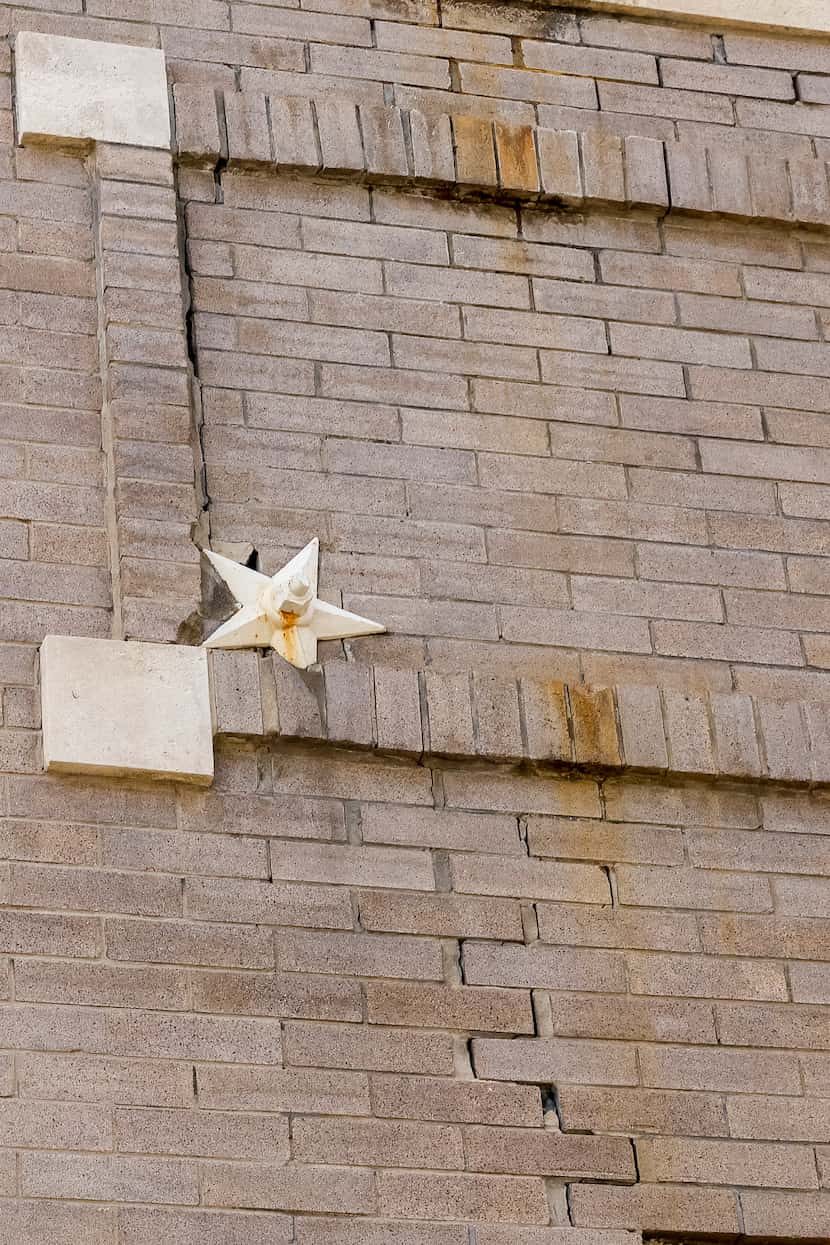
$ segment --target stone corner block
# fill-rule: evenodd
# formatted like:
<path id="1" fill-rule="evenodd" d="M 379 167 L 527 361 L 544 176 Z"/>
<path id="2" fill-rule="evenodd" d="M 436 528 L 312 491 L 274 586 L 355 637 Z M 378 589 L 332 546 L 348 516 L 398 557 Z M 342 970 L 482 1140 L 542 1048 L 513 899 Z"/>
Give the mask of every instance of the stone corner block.
<path id="1" fill-rule="evenodd" d="M 201 648 L 62 636 L 47 636 L 40 649 L 44 763 L 46 771 L 147 777 L 207 785 L 213 781 L 213 732 L 206 650 Z"/>
<path id="2" fill-rule="evenodd" d="M 153 148 L 170 148 L 171 135 L 165 57 L 159 49 L 107 43 L 21 30 L 17 36 L 15 48 L 18 140 L 22 145 L 31 140 L 90 140 Z"/>

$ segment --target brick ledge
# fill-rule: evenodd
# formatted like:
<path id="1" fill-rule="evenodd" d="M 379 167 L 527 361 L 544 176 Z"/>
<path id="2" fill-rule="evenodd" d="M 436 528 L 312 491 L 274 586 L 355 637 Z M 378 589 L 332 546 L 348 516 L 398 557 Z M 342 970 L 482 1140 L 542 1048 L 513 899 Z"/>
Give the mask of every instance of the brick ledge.
<path id="1" fill-rule="evenodd" d="M 533 680 L 408 670 L 331 660 L 302 673 L 280 659 L 251 652 L 212 652 L 211 657 L 216 734 L 245 739 L 315 740 L 414 758 L 445 758 L 585 769 L 633 770 L 666 775 L 765 780 L 813 785 L 830 783 L 830 705 L 803 701 L 779 702 L 737 693 L 694 694 L 642 685 L 599 688 Z"/>
<path id="2" fill-rule="evenodd" d="M 671 142 L 640 136 L 621 137 L 603 130 L 567 131 L 490 121 L 466 114 L 429 114 L 387 106 L 367 105 L 331 96 L 311 99 L 246 92 L 220 92 L 199 84 L 175 84 L 176 151 L 181 162 L 214 168 L 227 165 L 277 173 L 336 176 L 371 184 L 392 185 L 570 207 L 613 206 L 646 209 L 664 216 L 670 209 L 735 219 L 830 227 L 830 196 L 827 162 L 819 158 L 780 158 L 772 156 L 749 132 L 734 131 L 728 141 L 704 145 L 685 140 Z"/>

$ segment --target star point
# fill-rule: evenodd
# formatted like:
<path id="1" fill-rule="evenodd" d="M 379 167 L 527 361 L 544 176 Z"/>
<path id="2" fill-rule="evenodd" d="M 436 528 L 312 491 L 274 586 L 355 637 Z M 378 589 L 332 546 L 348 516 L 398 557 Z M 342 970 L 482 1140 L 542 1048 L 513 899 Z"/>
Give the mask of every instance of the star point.
<path id="1" fill-rule="evenodd" d="M 320 600 L 317 595 L 319 560 L 319 542 L 315 537 L 272 578 L 212 551 L 204 551 L 211 564 L 230 589 L 238 605 L 237 612 L 217 629 L 204 643 L 204 647 L 234 649 L 270 647 L 296 668 L 306 669 L 317 660 L 317 641 L 349 638 L 386 632 L 385 626 Z"/>

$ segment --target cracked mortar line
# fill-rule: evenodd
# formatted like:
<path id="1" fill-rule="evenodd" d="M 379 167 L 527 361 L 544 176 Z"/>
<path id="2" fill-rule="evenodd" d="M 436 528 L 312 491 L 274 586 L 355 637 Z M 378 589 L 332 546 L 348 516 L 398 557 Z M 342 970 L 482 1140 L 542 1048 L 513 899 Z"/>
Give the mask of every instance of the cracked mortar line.
<path id="1" fill-rule="evenodd" d="M 179 260 L 182 286 L 182 318 L 187 354 L 191 414 L 193 431 L 192 446 L 194 457 L 194 484 L 198 511 L 191 529 L 191 541 L 200 553 L 204 547 L 211 548 L 211 501 L 208 484 L 204 437 L 205 429 L 204 410 L 197 364 L 197 353 L 192 291 L 192 274 L 189 262 L 183 200 L 180 192 L 179 163 L 174 160 L 173 164 L 176 201 Z M 214 177 L 222 177 L 217 167 Z M 200 604 L 204 608 L 204 598 Z"/>

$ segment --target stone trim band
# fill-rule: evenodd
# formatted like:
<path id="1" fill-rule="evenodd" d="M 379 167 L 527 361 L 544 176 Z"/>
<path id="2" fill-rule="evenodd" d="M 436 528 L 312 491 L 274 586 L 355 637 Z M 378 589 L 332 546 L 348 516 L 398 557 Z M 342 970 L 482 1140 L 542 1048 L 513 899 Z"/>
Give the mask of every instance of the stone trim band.
<path id="1" fill-rule="evenodd" d="M 808 34 L 825 34 L 830 32 L 830 10 L 825 0 L 583 0 L 583 6 L 593 10 L 694 21 L 719 22 L 729 26 L 742 25 Z"/>
<path id="2" fill-rule="evenodd" d="M 210 87 L 186 83 L 174 86 L 177 151 L 180 161 L 212 168 L 226 164 L 275 172 L 348 177 L 371 183 L 421 187 L 574 207 L 607 206 L 648 209 L 662 215 L 673 209 L 735 218 L 824 227 L 830 226 L 830 197 L 827 162 L 819 157 L 776 158 L 751 134 L 708 145 L 635 136 L 624 138 L 599 128 L 578 132 L 493 122 L 465 114 L 430 114 L 388 106 L 367 105 L 329 96 L 311 99 L 244 92 L 217 93 Z"/>
<path id="3" fill-rule="evenodd" d="M 737 779 L 755 778 L 807 784 L 830 783 L 830 705 L 807 702 L 779 702 L 737 693 L 693 693 L 643 684 L 607 688 L 426 670 L 398 669 L 331 661 L 302 674 L 278 658 L 247 652 L 211 653 L 215 733 L 250 739 L 274 738 L 318 741 L 418 758 L 442 758 L 612 770 L 626 769 L 684 776 Z"/>

